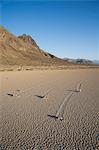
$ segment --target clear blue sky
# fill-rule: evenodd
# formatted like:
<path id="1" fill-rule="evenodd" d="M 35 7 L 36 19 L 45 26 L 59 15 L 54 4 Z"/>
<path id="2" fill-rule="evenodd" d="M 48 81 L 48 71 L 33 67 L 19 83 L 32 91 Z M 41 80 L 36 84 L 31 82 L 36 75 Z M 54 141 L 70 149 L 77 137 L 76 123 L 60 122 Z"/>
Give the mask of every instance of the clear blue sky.
<path id="1" fill-rule="evenodd" d="M 99 59 L 99 2 L 95 0 L 88 1 L 82 0 L 76 0 L 78 1 L 73 0 L 67 1 L 68 0 L 60 1 L 59 0 L 53 1 L 45 1 L 41 0 L 37 1 L 32 0 L 28 1 L 24 0 L 19 0 L 21 1 L 16 0 L 10 1 L 12 0 L 3 0 L 0 5 L 0 9 L 1 19 L 0 24 L 1 24 L 11 32 L 17 36 L 23 34 L 23 33 L 30 34 L 36 41 L 40 47 L 41 48 L 57 56 L 62 58 L 66 57 L 73 58 Z"/>

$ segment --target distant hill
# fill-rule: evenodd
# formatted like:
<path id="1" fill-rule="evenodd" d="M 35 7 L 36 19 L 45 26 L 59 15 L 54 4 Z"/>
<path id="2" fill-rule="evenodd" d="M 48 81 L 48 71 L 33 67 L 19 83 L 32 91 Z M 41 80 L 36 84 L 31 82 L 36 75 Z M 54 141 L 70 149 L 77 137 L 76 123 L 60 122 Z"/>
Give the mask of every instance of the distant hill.
<path id="1" fill-rule="evenodd" d="M 99 64 L 99 60 L 94 60 L 94 62 L 93 60 L 94 64 Z"/>
<path id="2" fill-rule="evenodd" d="M 64 58 L 64 60 L 67 60 L 65 61 L 77 64 L 82 64 L 86 65 L 90 64 L 94 64 L 94 62 L 90 60 L 86 59 L 74 59 Z"/>
<path id="3" fill-rule="evenodd" d="M 30 35 L 23 34 L 23 35 L 17 37 L 6 30 L 4 27 L 0 26 L 0 55 L 1 59 L 0 60 L 0 64 L 5 66 L 8 65 L 14 65 L 25 66 L 30 65 L 28 66 L 42 65 L 46 66 L 47 65 L 62 65 L 71 64 L 67 62 L 59 58 L 58 58 L 51 54 L 46 52 L 39 48 L 39 47 L 35 41 Z"/>

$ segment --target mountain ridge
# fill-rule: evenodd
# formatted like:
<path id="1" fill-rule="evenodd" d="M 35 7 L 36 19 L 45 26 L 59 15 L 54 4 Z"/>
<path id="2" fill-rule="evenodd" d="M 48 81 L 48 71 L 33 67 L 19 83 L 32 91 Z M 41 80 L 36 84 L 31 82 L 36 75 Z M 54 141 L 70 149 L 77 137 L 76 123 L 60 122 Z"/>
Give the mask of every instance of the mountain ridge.
<path id="1" fill-rule="evenodd" d="M 18 37 L 7 31 L 5 28 L 1 27 L 0 28 L 0 53 L 1 59 L 0 64 L 3 65 L 19 65 L 23 66 L 32 65 L 56 65 L 69 64 L 69 63 L 49 53 L 48 53 L 41 49 L 39 47 L 33 38 L 29 35 L 24 34 L 19 36 Z"/>
<path id="2" fill-rule="evenodd" d="M 94 64 L 94 61 L 87 59 L 80 58 L 74 59 L 68 58 L 64 58 L 64 60 L 68 61 L 66 62 L 71 62 L 77 64 Z"/>
<path id="3" fill-rule="evenodd" d="M 90 61 L 87 61 L 83 59 L 79 59 L 75 61 L 71 59 L 62 59 L 55 56 L 54 55 L 47 52 L 46 52 L 40 48 L 34 39 L 29 35 L 24 34 L 19 36 L 18 37 L 14 35 L 5 29 L 4 27 L 0 26 L 0 64 L 1 68 L 8 68 L 8 66 L 15 68 L 13 67 L 15 66 L 20 67 L 29 66 L 33 66 L 31 67 L 40 66 L 38 67 L 47 66 L 65 66 L 65 67 L 74 65 L 92 65 L 94 64 Z"/>

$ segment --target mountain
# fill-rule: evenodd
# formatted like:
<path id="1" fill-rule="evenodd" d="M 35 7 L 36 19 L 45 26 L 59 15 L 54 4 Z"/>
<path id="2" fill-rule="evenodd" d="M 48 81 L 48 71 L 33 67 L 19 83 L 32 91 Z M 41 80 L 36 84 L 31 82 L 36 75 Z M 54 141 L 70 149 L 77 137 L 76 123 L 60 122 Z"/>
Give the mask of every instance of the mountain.
<path id="1" fill-rule="evenodd" d="M 45 65 L 43 66 L 50 65 L 58 65 L 69 64 L 69 63 L 59 58 L 58 58 L 51 54 L 46 52 L 39 48 L 39 47 L 35 41 L 30 35 L 22 34 L 24 35 L 18 36 L 18 37 L 14 35 L 7 31 L 4 27 L 0 26 L 0 57 L 1 57 L 0 61 L 0 65 L 4 65 L 5 66 L 10 65 L 27 66 L 31 66 L 40 65 L 38 66 Z"/>
<path id="2" fill-rule="evenodd" d="M 34 41 L 30 35 L 23 34 L 23 35 L 17 37 L 20 39 L 21 39 L 26 43 L 31 46 L 37 48 L 35 49 L 39 49 L 39 47 L 35 41 Z"/>
<path id="3" fill-rule="evenodd" d="M 86 65 L 90 64 L 94 64 L 94 62 L 90 60 L 86 59 L 74 59 L 64 58 L 64 60 L 67 60 L 65 61 L 77 64 L 82 64 Z"/>
<path id="4" fill-rule="evenodd" d="M 58 58 L 55 56 L 51 54 L 46 52 L 40 48 L 34 39 L 29 35 L 24 34 L 19 36 L 18 37 L 7 31 L 4 27 L 0 26 L 0 64 L 1 68 L 6 67 L 6 68 L 10 66 L 12 67 L 17 66 L 60 66 L 65 65 L 63 66 L 72 65 L 81 65 L 79 64 L 87 65 L 91 64 L 92 66 L 94 63 L 92 61 L 84 59 L 67 59 L 69 58 L 62 59 Z"/>
<path id="5" fill-rule="evenodd" d="M 94 64 L 99 64 L 99 60 L 93 60 Z"/>

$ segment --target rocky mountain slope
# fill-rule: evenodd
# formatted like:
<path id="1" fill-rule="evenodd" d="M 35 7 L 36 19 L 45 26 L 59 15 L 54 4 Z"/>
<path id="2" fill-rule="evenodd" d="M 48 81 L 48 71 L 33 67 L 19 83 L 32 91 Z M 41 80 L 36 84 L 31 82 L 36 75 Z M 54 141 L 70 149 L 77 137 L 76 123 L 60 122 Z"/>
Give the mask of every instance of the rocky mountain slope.
<path id="1" fill-rule="evenodd" d="M 31 36 L 24 34 L 21 36 L 17 37 L 9 32 L 4 28 L 0 26 L 0 65 L 4 65 L 5 66 L 9 65 L 28 66 L 28 65 L 31 66 L 40 65 L 38 66 L 45 65 L 43 66 L 50 65 L 57 65 L 70 64 L 68 62 L 58 58 L 53 55 L 43 51 L 44 50 L 41 50 L 37 44 L 32 38 Z"/>

